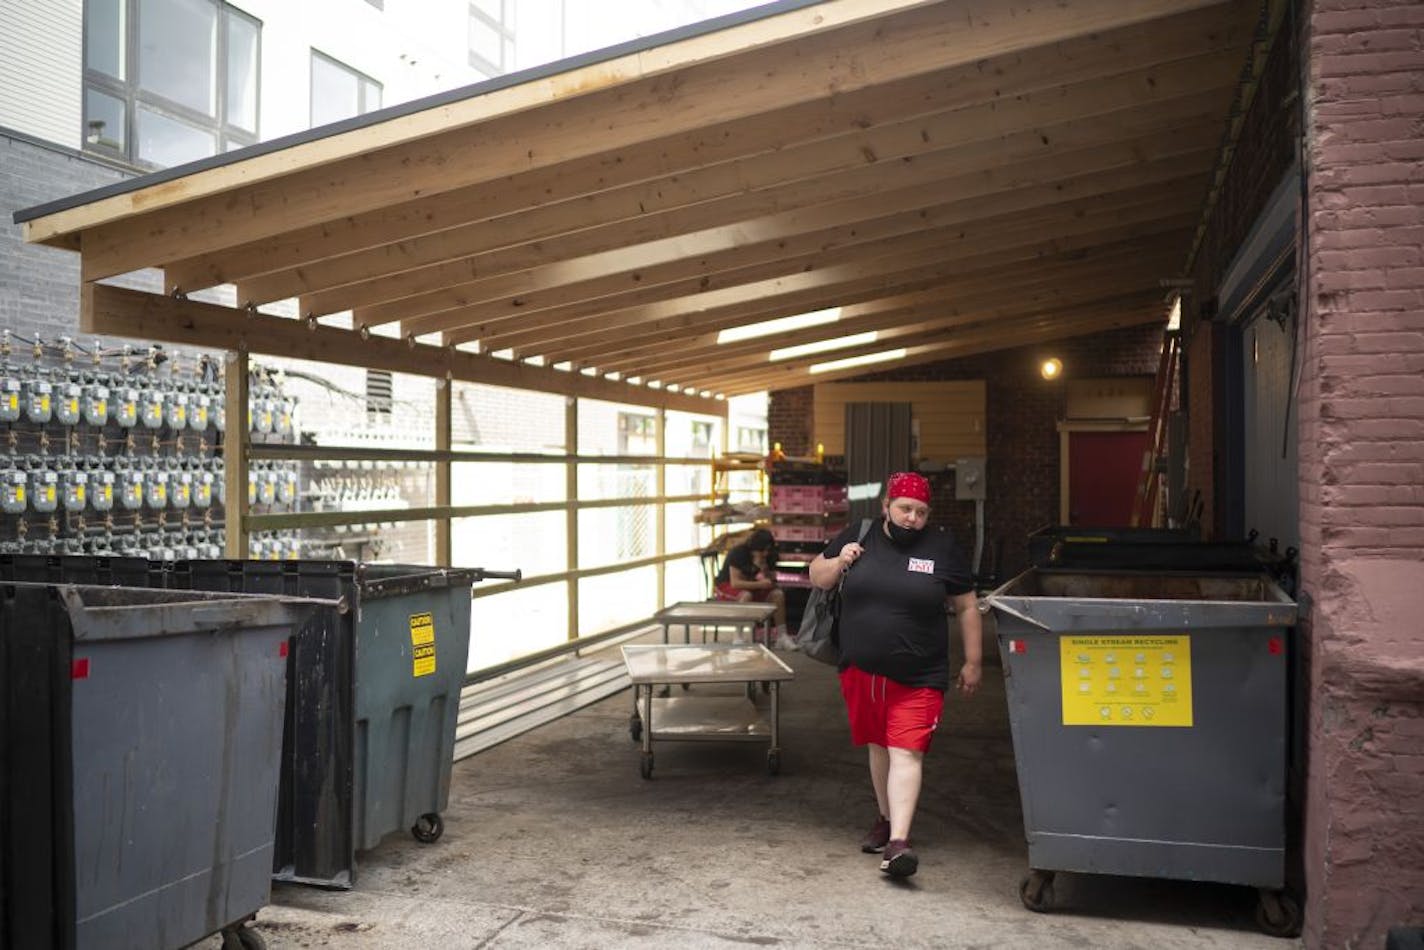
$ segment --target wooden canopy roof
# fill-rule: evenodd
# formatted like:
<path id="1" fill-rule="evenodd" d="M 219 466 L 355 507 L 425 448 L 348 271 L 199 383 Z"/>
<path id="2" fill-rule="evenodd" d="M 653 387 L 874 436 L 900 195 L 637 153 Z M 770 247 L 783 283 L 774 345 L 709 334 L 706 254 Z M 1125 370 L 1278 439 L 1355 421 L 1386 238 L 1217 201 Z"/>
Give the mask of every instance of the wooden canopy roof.
<path id="1" fill-rule="evenodd" d="M 85 332 L 191 342 L 628 400 L 633 391 L 689 409 L 709 404 L 688 394 L 735 394 L 863 373 L 865 367 L 810 372 L 821 362 L 901 349 L 900 366 L 1165 319 L 1163 280 L 1183 272 L 1218 164 L 1261 8 L 1240 0 L 789 0 L 733 18 L 437 97 L 19 214 L 27 239 L 81 252 Z M 721 343 L 722 331 L 836 307 L 835 322 Z M 167 296 L 112 288 L 104 280 L 150 266 L 163 269 Z M 196 302 L 187 296 L 219 284 L 235 284 L 238 309 Z M 850 337 L 854 346 L 772 359 L 772 350 Z M 303 321 L 267 316 L 255 308 L 295 296 Z M 354 330 L 316 319 L 349 310 Z"/>

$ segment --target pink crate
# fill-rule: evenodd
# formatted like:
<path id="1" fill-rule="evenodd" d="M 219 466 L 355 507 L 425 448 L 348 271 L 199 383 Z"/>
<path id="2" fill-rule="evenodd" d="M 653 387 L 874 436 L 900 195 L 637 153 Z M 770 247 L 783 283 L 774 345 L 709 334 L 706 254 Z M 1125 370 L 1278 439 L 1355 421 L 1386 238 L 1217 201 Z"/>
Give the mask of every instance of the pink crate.
<path id="1" fill-rule="evenodd" d="M 822 497 L 827 506 L 829 507 L 835 504 L 847 502 L 848 496 L 848 486 L 844 484 L 829 485 L 822 486 Z"/>
<path id="2" fill-rule="evenodd" d="M 818 525 L 805 525 L 773 524 L 772 529 L 773 535 L 777 541 L 819 541 L 825 538 L 824 528 Z"/>
<path id="3" fill-rule="evenodd" d="M 771 495 L 771 507 L 774 512 L 791 513 L 805 513 L 820 514 L 823 503 L 820 486 L 772 486 Z"/>

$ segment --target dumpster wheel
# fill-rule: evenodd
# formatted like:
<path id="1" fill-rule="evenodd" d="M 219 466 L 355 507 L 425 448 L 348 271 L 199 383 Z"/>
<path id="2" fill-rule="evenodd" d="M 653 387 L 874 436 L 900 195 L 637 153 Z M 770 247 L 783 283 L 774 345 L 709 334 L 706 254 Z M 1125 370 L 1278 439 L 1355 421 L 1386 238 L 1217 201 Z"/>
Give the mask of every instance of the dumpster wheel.
<path id="1" fill-rule="evenodd" d="M 227 928 L 222 931 L 222 950 L 266 950 L 266 942 L 259 932 L 247 927 L 240 925 L 236 927 Z"/>
<path id="2" fill-rule="evenodd" d="M 434 843 L 442 836 L 444 828 L 443 820 L 439 814 L 434 812 L 421 815 L 411 830 L 412 835 L 419 841 L 426 844 Z"/>
<path id="3" fill-rule="evenodd" d="M 1020 898 L 1026 908 L 1037 913 L 1044 913 L 1052 910 L 1054 903 L 1054 891 L 1053 886 L 1054 872 L 1034 869 L 1022 880 L 1019 889 Z"/>
<path id="4" fill-rule="evenodd" d="M 1272 936 L 1289 938 L 1299 935 L 1302 922 L 1302 912 L 1299 902 L 1289 891 L 1260 889 L 1255 916 L 1258 927 L 1265 933 Z"/>

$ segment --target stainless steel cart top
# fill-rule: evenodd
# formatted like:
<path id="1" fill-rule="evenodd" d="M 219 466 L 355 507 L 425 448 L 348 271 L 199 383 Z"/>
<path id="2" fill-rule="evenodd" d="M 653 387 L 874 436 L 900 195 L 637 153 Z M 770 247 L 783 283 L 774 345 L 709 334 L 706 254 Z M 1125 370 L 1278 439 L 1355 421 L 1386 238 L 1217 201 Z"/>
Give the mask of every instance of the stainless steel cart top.
<path id="1" fill-rule="evenodd" d="M 710 601 L 706 602 L 679 602 L 657 611 L 654 615 L 655 620 L 664 624 L 717 624 L 757 624 L 767 620 L 775 613 L 775 606 L 770 603 L 744 603 L 725 601 Z"/>
<path id="2" fill-rule="evenodd" d="M 636 685 L 779 681 L 792 679 L 795 675 L 790 668 L 761 644 L 713 644 L 686 645 L 626 645 L 621 647 L 631 683 Z"/>

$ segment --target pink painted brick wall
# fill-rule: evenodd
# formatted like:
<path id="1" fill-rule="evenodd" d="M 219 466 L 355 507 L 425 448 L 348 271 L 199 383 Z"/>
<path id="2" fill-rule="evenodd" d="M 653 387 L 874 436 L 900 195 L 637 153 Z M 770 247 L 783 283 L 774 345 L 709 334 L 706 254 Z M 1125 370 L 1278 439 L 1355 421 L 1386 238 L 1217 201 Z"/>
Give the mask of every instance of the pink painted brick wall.
<path id="1" fill-rule="evenodd" d="M 1310 597 L 1312 700 L 1306 854 L 1308 894 L 1305 942 L 1310 947 L 1378 947 L 1389 925 L 1424 921 L 1424 827 L 1419 804 L 1424 798 L 1424 456 L 1424 120 L 1424 3 L 1315 0 L 1308 19 L 1307 155 L 1309 257 L 1302 294 L 1307 330 L 1300 389 L 1302 588 Z"/>

